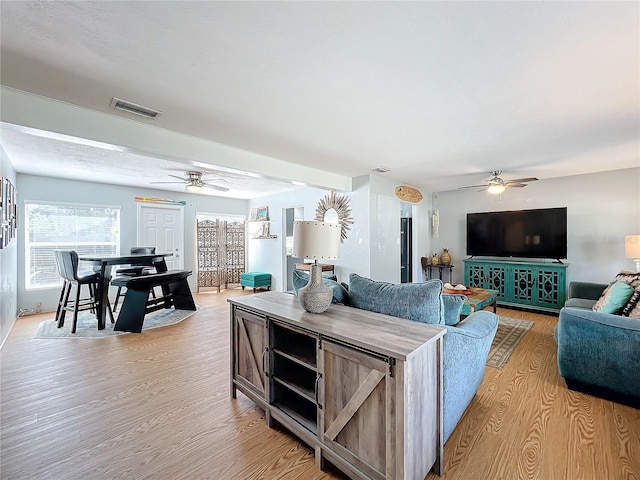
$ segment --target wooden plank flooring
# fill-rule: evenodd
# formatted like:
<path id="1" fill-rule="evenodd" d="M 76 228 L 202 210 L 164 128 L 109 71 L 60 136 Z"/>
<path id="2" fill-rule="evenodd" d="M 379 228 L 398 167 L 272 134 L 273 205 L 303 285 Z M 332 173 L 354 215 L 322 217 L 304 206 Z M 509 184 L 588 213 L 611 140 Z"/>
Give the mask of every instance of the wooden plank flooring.
<path id="1" fill-rule="evenodd" d="M 265 426 L 264 413 L 240 393 L 235 401 L 229 398 L 229 296 L 251 294 L 238 289 L 195 296 L 203 309 L 178 325 L 106 339 L 33 339 L 38 324 L 52 315 L 29 316 L 18 320 L 0 354 L 0 479 L 79 479 L 323 479 L 344 478 L 338 471 L 317 471 L 311 450 L 282 430 Z M 498 308 L 500 314 L 536 322 L 502 370 L 487 368 L 484 380 L 476 397 L 446 444 L 443 480 L 506 479 L 640 479 L 640 410 L 567 390 L 557 371 L 553 331 L 557 317 Z"/>

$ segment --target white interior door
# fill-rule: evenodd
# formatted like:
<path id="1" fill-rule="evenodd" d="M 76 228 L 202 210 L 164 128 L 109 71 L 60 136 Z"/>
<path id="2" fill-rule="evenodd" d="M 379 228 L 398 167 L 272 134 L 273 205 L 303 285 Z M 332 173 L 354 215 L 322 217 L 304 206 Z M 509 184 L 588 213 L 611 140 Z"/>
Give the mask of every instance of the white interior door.
<path id="1" fill-rule="evenodd" d="M 184 245 L 184 212 L 182 206 L 153 205 L 138 203 L 138 245 L 143 246 L 155 246 L 158 253 L 171 253 L 174 255 L 165 259 L 168 269 L 184 269 L 183 257 Z"/>

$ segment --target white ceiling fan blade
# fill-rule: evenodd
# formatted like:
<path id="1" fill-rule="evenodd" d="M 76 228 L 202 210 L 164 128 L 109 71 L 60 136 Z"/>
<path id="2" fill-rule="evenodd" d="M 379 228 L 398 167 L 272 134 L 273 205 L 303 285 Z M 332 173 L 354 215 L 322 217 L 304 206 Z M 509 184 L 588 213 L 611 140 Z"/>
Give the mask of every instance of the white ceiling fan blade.
<path id="1" fill-rule="evenodd" d="M 160 182 L 156 181 L 154 182 L 150 182 L 150 184 L 182 184 L 186 183 L 184 181 L 178 182 L 172 182 L 174 181 L 168 182 Z"/>
<path id="2" fill-rule="evenodd" d="M 520 188 L 528 186 L 526 185 L 528 184 L 520 183 L 508 182 L 503 186 L 508 187 L 513 187 Z"/>
<path id="3" fill-rule="evenodd" d="M 532 177 L 528 178 L 513 179 L 506 182 L 508 183 L 526 183 L 536 181 L 538 180 L 538 178 Z"/>
<path id="4" fill-rule="evenodd" d="M 228 180 L 225 179 L 220 177 L 213 177 L 207 178 L 203 177 L 202 180 L 205 181 L 212 181 L 224 183 L 229 183 Z"/>
<path id="5" fill-rule="evenodd" d="M 488 186 L 486 185 L 472 185 L 468 186 L 464 186 L 456 188 L 458 189 L 462 189 L 479 188 L 483 187 L 485 188 Z"/>
<path id="6" fill-rule="evenodd" d="M 170 177 L 178 179 L 184 182 L 186 182 L 189 180 L 184 178 L 186 177 L 181 177 L 174 175 L 169 174 L 168 176 L 170 176 Z"/>
<path id="7" fill-rule="evenodd" d="M 223 192 L 229 191 L 229 188 L 215 185 L 210 184 L 206 183 L 202 183 L 203 187 L 217 190 Z"/>

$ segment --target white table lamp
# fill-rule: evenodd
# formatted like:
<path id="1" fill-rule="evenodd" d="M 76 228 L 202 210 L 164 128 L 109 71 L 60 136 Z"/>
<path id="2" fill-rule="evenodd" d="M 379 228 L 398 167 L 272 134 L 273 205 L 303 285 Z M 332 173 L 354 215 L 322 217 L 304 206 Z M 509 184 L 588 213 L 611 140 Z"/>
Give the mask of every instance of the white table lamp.
<path id="1" fill-rule="evenodd" d="M 625 238 L 625 254 L 627 258 L 633 259 L 635 263 L 636 271 L 640 272 L 640 235 L 627 235 Z"/>
<path id="2" fill-rule="evenodd" d="M 331 260 L 339 258 L 339 249 L 341 238 L 341 226 L 337 224 L 315 221 L 295 221 L 293 227 L 293 257 L 313 259 L 314 263 L 311 267 L 309 283 L 298 290 L 298 296 L 300 303 L 306 311 L 313 313 L 321 313 L 327 310 L 331 303 L 333 296 L 333 291 L 322 282 L 322 267 L 318 264 L 318 260 Z"/>

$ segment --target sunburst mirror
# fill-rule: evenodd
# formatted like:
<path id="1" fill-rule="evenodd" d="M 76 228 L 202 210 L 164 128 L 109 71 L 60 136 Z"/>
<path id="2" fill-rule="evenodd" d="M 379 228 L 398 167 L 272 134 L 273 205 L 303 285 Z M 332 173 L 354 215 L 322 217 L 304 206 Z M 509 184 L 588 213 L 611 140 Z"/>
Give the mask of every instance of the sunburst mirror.
<path id="1" fill-rule="evenodd" d="M 321 199 L 316 210 L 315 220 L 330 223 L 338 223 L 341 227 L 341 243 L 347 238 L 347 234 L 350 229 L 350 225 L 354 223 L 351 214 L 351 210 L 349 206 L 349 196 L 337 194 L 333 191 Z"/>

